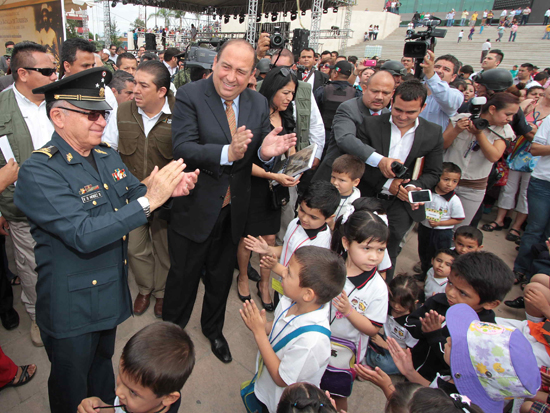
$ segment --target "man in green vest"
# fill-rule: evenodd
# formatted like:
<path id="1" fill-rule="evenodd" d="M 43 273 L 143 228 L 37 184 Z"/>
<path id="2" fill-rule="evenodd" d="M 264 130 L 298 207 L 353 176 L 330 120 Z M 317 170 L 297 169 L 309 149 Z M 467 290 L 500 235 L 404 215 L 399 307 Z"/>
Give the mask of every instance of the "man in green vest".
<path id="1" fill-rule="evenodd" d="M 111 115 L 116 117 L 116 122 L 109 122 L 104 134 L 104 140 L 117 150 L 131 173 L 143 183 L 147 184 L 148 178 L 155 166 L 161 168 L 172 160 L 172 109 L 176 99 L 170 90 L 170 75 L 163 62 L 155 61 L 147 61 L 140 65 L 135 75 L 134 100 L 122 103 Z M 170 263 L 167 240 L 167 222 L 159 216 L 159 211 L 155 211 L 145 225 L 138 227 L 129 234 L 128 252 L 130 270 L 135 277 L 139 292 L 134 302 L 134 314 L 141 315 L 149 308 L 151 295 L 156 298 L 154 313 L 156 317 L 161 318 L 165 285 Z"/>
<path id="2" fill-rule="evenodd" d="M 46 114 L 46 104 L 44 94 L 33 94 L 32 90 L 52 83 L 57 79 L 55 64 L 44 46 L 31 42 L 21 42 L 14 47 L 11 62 L 14 86 L 0 94 L 0 136 L 6 136 L 16 161 L 20 165 L 29 158 L 35 149 L 39 149 L 51 140 L 54 128 Z M 17 273 L 21 280 L 21 299 L 31 319 L 31 340 L 35 346 L 43 346 L 38 327 L 35 320 L 36 288 L 37 276 L 34 249 L 35 243 L 30 232 L 30 226 L 26 216 L 15 205 L 13 199 L 16 185 L 9 185 L 0 195 L 0 234 L 10 235 L 14 244 Z M 5 159 L 4 154 L 0 152 L 0 167 L 4 167 L 9 159 Z"/>

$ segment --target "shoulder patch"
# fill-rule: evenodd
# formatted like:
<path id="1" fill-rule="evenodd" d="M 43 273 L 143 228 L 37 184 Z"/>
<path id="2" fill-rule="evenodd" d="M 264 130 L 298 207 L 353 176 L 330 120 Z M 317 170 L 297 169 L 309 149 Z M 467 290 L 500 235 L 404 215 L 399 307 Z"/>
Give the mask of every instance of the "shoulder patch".
<path id="1" fill-rule="evenodd" d="M 112 146 L 108 143 L 106 142 L 102 142 L 98 145 L 101 146 L 102 146 L 110 148 Z"/>
<path id="2" fill-rule="evenodd" d="M 44 147 L 37 150 L 34 150 L 33 153 L 41 153 L 46 155 L 50 158 L 56 153 L 58 152 L 58 148 L 54 146 L 47 146 L 49 147 Z"/>

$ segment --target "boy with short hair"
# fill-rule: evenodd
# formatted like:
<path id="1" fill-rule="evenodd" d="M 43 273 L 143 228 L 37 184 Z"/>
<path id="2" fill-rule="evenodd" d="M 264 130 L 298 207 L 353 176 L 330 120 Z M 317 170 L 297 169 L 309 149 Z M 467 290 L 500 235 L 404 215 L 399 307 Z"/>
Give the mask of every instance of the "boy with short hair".
<path id="1" fill-rule="evenodd" d="M 454 234 L 454 239 L 455 249 L 458 254 L 461 255 L 472 252 L 480 252 L 483 248 L 483 233 L 478 229 L 474 227 L 470 226 L 464 226 L 457 229 Z"/>
<path id="2" fill-rule="evenodd" d="M 437 373 L 448 374 L 448 366 L 443 359 L 443 348 L 449 333 L 446 326 L 445 317 L 447 310 L 452 306 L 459 303 L 468 304 L 478 315 L 481 321 L 495 323 L 495 314 L 493 309 L 497 307 L 514 284 L 514 274 L 506 264 L 497 256 L 488 252 L 473 252 L 458 256 L 453 262 L 446 287 L 445 293 L 437 294 L 427 299 L 424 305 L 408 316 L 405 325 L 413 337 L 420 340 L 412 350 L 413 363 L 418 372 L 425 378 L 430 381 L 434 379 Z"/>
<path id="3" fill-rule="evenodd" d="M 454 260 L 458 255 L 457 250 L 445 249 L 440 249 L 431 260 L 432 266 L 428 271 L 424 287 L 424 291 L 426 299 L 436 294 L 443 293 L 445 292 L 447 282 Z"/>
<path id="4" fill-rule="evenodd" d="M 261 260 L 261 266 L 269 268 L 281 277 L 291 258 L 298 248 L 306 246 L 317 246 L 330 249 L 331 233 L 327 223 L 333 218 L 341 199 L 340 194 L 335 186 L 325 181 L 316 181 L 309 186 L 301 199 L 298 211 L 298 217 L 291 221 L 287 229 L 282 246 L 270 246 L 260 237 L 256 238 L 250 235 L 243 240 L 248 250 L 264 255 Z M 279 280 L 273 279 L 273 288 L 282 295 L 283 290 Z M 279 263 L 275 262 L 279 257 Z"/>
<path id="5" fill-rule="evenodd" d="M 259 350 L 257 365 L 257 375 L 254 387 L 254 395 L 272 413 L 276 412 L 278 403 L 285 387 L 298 382 L 308 382 L 318 387 L 329 361 L 331 353 L 329 316 L 330 301 L 342 292 L 346 279 L 346 270 L 344 261 L 338 254 L 328 249 L 312 246 L 298 248 L 292 256 L 282 275 L 283 295 L 275 311 L 273 322 L 267 323 L 265 310 L 259 311 L 253 300 L 245 302 L 240 313 L 247 327 L 252 331 Z M 275 352 L 274 347 L 299 328 L 313 326 L 318 330 L 302 332 Z"/>
<path id="6" fill-rule="evenodd" d="M 168 322 L 158 322 L 147 326 L 135 334 L 125 345 L 120 359 L 115 401 L 112 406 L 96 397 L 85 398 L 78 407 L 78 413 L 97 413 L 101 407 L 101 412 L 110 413 L 132 412 L 137 413 L 176 413 L 181 403 L 181 390 L 192 371 L 195 363 L 195 354 L 193 342 L 185 331 L 178 325 Z"/>
<path id="7" fill-rule="evenodd" d="M 361 195 L 360 191 L 357 187 L 365 170 L 365 163 L 361 161 L 358 157 L 348 154 L 344 154 L 335 159 L 332 166 L 331 182 L 339 191 L 341 198 L 340 203 L 335 215 L 334 221 L 347 212 L 354 201 L 362 196 Z"/>
<path id="8" fill-rule="evenodd" d="M 431 266 L 432 261 L 437 250 L 451 248 L 453 236 L 453 227 L 461 222 L 465 217 L 463 206 L 458 196 L 454 191 L 460 180 L 461 176 L 461 170 L 456 164 L 449 162 L 444 162 L 442 168 L 442 173 L 438 183 L 432 191 L 432 201 L 425 203 L 426 218 L 422 221 L 418 227 L 418 253 L 420 258 L 422 274 L 425 275 Z"/>

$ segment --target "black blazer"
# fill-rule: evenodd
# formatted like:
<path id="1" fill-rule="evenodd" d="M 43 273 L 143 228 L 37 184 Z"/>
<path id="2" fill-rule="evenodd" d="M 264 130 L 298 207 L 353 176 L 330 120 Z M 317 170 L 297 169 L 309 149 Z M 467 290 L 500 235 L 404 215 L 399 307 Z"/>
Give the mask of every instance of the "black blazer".
<path id="1" fill-rule="evenodd" d="M 251 130 L 254 136 L 244 157 L 230 166 L 220 166 L 222 147 L 231 143 L 231 135 L 222 101 L 215 89 L 212 78 L 186 84 L 178 89 L 172 119 L 173 159 L 183 158 L 189 171 L 199 168 L 201 172 L 196 186 L 189 196 L 175 198 L 171 210 L 171 227 L 181 235 L 195 242 L 204 242 L 209 236 L 220 213 L 224 197 L 229 185 L 231 189 L 231 211 L 233 240 L 237 242 L 242 235 L 246 221 L 250 196 L 250 183 L 252 163 L 265 136 L 271 132 L 267 98 L 256 92 L 246 88 L 239 97 L 238 127 L 244 125 Z"/>
<path id="2" fill-rule="evenodd" d="M 313 76 L 314 76 L 314 80 L 312 90 L 314 91 L 318 88 L 328 83 L 329 79 L 328 75 L 318 70 L 315 70 Z"/>
<path id="3" fill-rule="evenodd" d="M 432 189 L 437 183 L 442 172 L 443 152 L 442 127 L 419 117 L 419 124 L 415 132 L 415 137 L 409 155 L 403 164 L 409 169 L 408 176 L 410 177 L 417 158 L 424 157 L 424 164 L 422 172 L 419 178 L 410 183 L 425 189 Z M 390 112 L 379 116 L 367 116 L 361 124 L 357 126 L 357 132 L 356 137 L 371 149 L 386 157 L 389 153 L 391 131 Z M 366 165 L 365 172 L 358 187 L 362 196 L 375 196 L 380 193 L 387 179 L 383 175 L 380 169 Z M 331 167 L 334 160 L 342 154 L 337 145 L 333 145 L 323 161 L 325 168 Z M 405 203 L 406 209 L 414 220 L 418 221 L 425 218 L 424 207 L 413 211 L 408 203 Z"/>

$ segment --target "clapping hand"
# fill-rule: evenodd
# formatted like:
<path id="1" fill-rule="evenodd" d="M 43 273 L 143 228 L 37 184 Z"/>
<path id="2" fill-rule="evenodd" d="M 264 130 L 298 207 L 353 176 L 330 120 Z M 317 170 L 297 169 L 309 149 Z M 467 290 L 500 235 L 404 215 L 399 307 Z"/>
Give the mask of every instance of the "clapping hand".
<path id="1" fill-rule="evenodd" d="M 283 135 L 277 135 L 282 131 L 283 127 L 277 127 L 270 132 L 264 139 L 260 150 L 261 160 L 267 161 L 274 157 L 281 155 L 287 151 L 290 148 L 295 145 L 297 141 L 296 134 L 294 133 Z"/>
<path id="2" fill-rule="evenodd" d="M 411 352 L 408 348 L 405 350 L 400 347 L 396 340 L 391 337 L 387 339 L 388 347 L 391 356 L 396 366 L 403 375 L 406 376 L 411 372 L 415 371 L 413 364 Z"/>
<path id="3" fill-rule="evenodd" d="M 197 169 L 193 172 L 183 174 L 183 177 L 179 184 L 176 187 L 172 194 L 172 197 L 176 197 L 189 195 L 190 191 L 194 188 L 201 170 Z"/>
<path id="4" fill-rule="evenodd" d="M 263 255 L 260 260 L 260 267 L 266 269 L 271 269 L 276 265 L 278 261 L 276 256 L 273 254 L 266 254 L 268 255 Z"/>
<path id="5" fill-rule="evenodd" d="M 355 370 L 358 376 L 363 379 L 372 383 L 382 389 L 387 398 L 393 393 L 394 389 L 393 384 L 390 377 L 382 370 L 378 366 L 374 369 L 368 366 L 364 366 L 360 364 L 355 364 Z"/>
<path id="6" fill-rule="evenodd" d="M 260 236 L 256 238 L 250 235 L 243 239 L 245 246 L 248 250 L 258 253 L 266 255 L 271 254 L 271 250 L 269 246 L 265 240 Z"/>
<path id="7" fill-rule="evenodd" d="M 430 310 L 431 311 L 426 313 L 424 318 L 420 317 L 422 327 L 422 331 L 425 333 L 433 332 L 442 328 L 442 324 L 446 317 L 438 314 L 435 310 Z"/>
<path id="8" fill-rule="evenodd" d="M 232 140 L 228 150 L 228 161 L 231 162 L 237 161 L 243 158 L 247 150 L 248 146 L 252 140 L 253 136 L 252 132 L 243 125 L 237 129 L 236 133 L 232 136 Z"/>
<path id="9" fill-rule="evenodd" d="M 254 335 L 261 334 L 265 334 L 265 327 L 267 323 L 266 313 L 265 309 L 259 310 L 255 304 L 254 300 L 247 301 L 243 304 L 243 308 L 239 310 L 241 316 L 246 326 L 252 331 Z"/>

